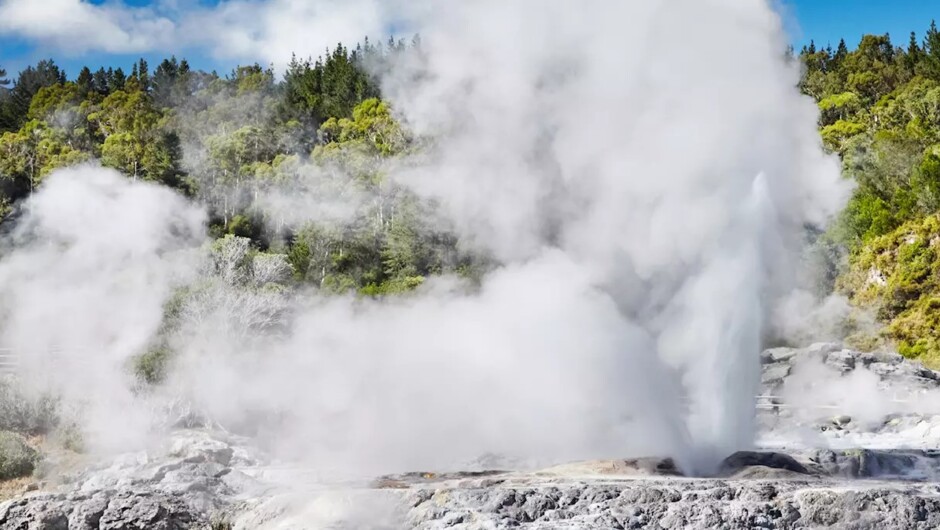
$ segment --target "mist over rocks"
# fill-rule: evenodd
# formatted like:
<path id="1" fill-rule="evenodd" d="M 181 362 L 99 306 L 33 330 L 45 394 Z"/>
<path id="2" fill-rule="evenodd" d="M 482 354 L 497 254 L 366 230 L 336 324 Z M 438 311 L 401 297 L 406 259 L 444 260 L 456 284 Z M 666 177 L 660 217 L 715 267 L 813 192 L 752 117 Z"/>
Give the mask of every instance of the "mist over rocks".
<path id="1" fill-rule="evenodd" d="M 921 402 L 896 402 L 886 388 L 916 388 L 922 381 L 935 381 L 935 373 L 893 354 L 860 353 L 830 342 L 797 349 L 764 351 L 765 371 L 780 363 L 793 363 L 793 373 L 773 383 L 779 391 L 801 372 L 803 362 L 826 371 L 815 380 L 853 381 L 853 372 L 884 363 L 894 368 L 873 380 L 876 387 L 861 389 L 886 412 L 877 421 L 845 416 L 846 410 L 810 407 L 779 397 L 776 408 L 760 408 L 761 439 L 813 429 L 818 436 L 727 455 L 717 476 L 705 478 L 684 477 L 673 460 L 661 457 L 579 461 L 546 467 L 494 468 L 479 465 L 445 469 L 416 468 L 404 473 L 336 481 L 319 469 L 260 450 L 255 440 L 208 428 L 174 430 L 163 447 L 107 459 L 68 474 L 63 484 L 41 486 L 38 491 L 0 503 L 0 524 L 16 528 L 44 524 L 82 530 L 130 528 L 209 528 L 213 523 L 238 530 L 335 528 L 339 529 L 540 528 L 685 528 L 932 528 L 939 524 L 936 489 L 940 481 L 940 455 L 932 448 L 937 436 L 906 436 L 906 430 L 924 424 L 940 425 L 940 417 L 924 407 L 939 385 L 926 386 Z M 808 395 L 811 403 L 827 405 L 820 395 Z M 481 463 L 508 464 L 492 455 Z M 811 394 L 816 387 L 800 387 L 800 393 Z"/>

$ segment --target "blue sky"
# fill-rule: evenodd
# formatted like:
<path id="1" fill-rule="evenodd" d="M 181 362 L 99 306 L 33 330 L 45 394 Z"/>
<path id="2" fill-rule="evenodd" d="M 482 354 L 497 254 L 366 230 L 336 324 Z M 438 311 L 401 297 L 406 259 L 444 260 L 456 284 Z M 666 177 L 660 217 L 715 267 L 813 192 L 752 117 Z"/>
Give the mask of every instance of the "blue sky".
<path id="1" fill-rule="evenodd" d="M 813 39 L 820 47 L 830 43 L 834 47 L 843 36 L 850 47 L 854 47 L 864 33 L 890 33 L 894 42 L 906 46 L 910 31 L 915 30 L 921 39 L 932 18 L 940 18 L 940 0 L 774 0 L 782 5 L 784 20 L 794 46 L 798 49 Z M 89 46 L 91 52 L 51 46 L 40 39 L 12 36 L 0 26 L 0 65 L 12 73 L 43 58 L 51 56 L 73 77 L 82 66 L 123 66 L 127 68 L 139 57 L 144 56 L 153 66 L 167 54 L 163 53 L 132 50 L 93 51 L 94 45 Z M 167 5 L 183 9 L 195 9 L 214 6 L 219 0 L 161 0 L 123 0 L 125 6 L 143 7 L 152 10 L 154 18 L 166 15 Z M 235 59 L 214 59 L 206 50 L 195 47 L 181 53 L 197 68 L 225 73 L 239 61 Z M 40 8 L 46 0 L 0 0 L 0 10 L 17 2 L 29 9 Z M 122 0 L 90 0 L 92 4 L 115 6 L 121 4 Z M 55 30 L 47 30 L 46 39 L 55 38 Z M 60 22 L 67 31 L 69 21 Z M 265 57 L 256 57 L 259 62 L 265 63 Z M 150 49 L 167 49 L 161 45 Z M 135 12 L 125 9 L 125 13 Z"/>
<path id="2" fill-rule="evenodd" d="M 834 49 L 842 37 L 851 48 L 855 46 L 863 34 L 870 33 L 880 34 L 890 33 L 893 42 L 907 47 L 910 31 L 916 31 L 920 40 L 932 19 L 940 19 L 940 0 L 785 0 L 785 10 L 790 12 L 784 16 L 788 19 L 788 27 L 794 46 L 798 49 L 812 40 L 823 47 L 830 42 Z"/>

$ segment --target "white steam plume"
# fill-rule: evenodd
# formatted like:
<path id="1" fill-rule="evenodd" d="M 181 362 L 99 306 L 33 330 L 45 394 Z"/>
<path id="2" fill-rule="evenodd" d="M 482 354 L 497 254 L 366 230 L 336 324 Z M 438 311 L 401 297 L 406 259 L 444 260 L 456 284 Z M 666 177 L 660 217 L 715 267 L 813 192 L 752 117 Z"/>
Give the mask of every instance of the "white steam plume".
<path id="1" fill-rule="evenodd" d="M 0 344 L 20 354 L 34 386 L 57 391 L 67 402 L 87 404 L 85 423 L 93 445 L 103 449 L 122 448 L 144 441 L 148 420 L 135 405 L 126 363 L 130 356 L 143 352 L 162 323 L 163 307 L 174 286 L 190 282 L 199 262 L 189 249 L 204 240 L 205 213 L 165 187 L 129 181 L 115 171 L 92 166 L 58 171 L 26 203 L 25 212 L 0 255 Z"/>
<path id="2" fill-rule="evenodd" d="M 642 327 L 657 344 L 657 356 L 686 374 L 685 389 L 694 405 L 689 434 L 706 462 L 752 442 L 752 397 L 757 389 L 759 341 L 767 312 L 778 296 L 792 289 L 803 224 L 821 224 L 842 205 L 848 188 L 840 179 L 836 161 L 822 154 L 815 128 L 815 106 L 796 91 L 799 71 L 784 59 L 785 40 L 777 17 L 764 1 L 675 0 L 645 3 L 581 2 L 473 2 L 432 10 L 422 32 L 428 49 L 423 81 L 415 86 L 413 71 L 387 84 L 394 101 L 416 130 L 441 138 L 431 162 L 399 178 L 420 192 L 443 201 L 463 231 L 507 261 L 521 261 L 558 247 L 581 268 L 580 275 L 614 298 L 624 319 Z M 624 356 L 642 356 L 641 348 L 627 348 Z"/>
<path id="3" fill-rule="evenodd" d="M 787 62 L 779 19 L 763 0 L 673 0 L 653 2 L 486 1 L 445 4 L 418 2 L 412 23 L 425 39 L 423 61 L 398 67 L 385 83 L 386 93 L 407 124 L 435 141 L 429 152 L 389 176 L 420 195 L 436 199 L 464 238 L 491 251 L 502 264 L 474 295 L 449 285 L 432 285 L 414 297 L 388 302 L 318 299 L 291 302 L 293 317 L 286 331 L 235 339 L 217 322 L 241 318 L 228 307 L 209 308 L 225 314 L 183 326 L 174 345 L 181 355 L 166 390 L 229 426 L 282 412 L 283 425 L 265 425 L 282 450 L 301 453 L 324 471 L 367 473 L 446 464 L 492 452 L 549 459 L 658 453 L 675 456 L 686 470 L 707 472 L 726 454 L 753 444 L 753 401 L 759 378 L 760 339 L 775 302 L 793 288 L 804 224 L 822 224 L 841 206 L 847 191 L 834 160 L 823 154 L 815 127 L 815 105 L 797 93 L 798 67 Z M 108 317 L 119 305 L 97 304 L 71 314 L 42 289 L 33 297 L 17 297 L 18 320 L 4 322 L 5 334 L 52 327 L 66 341 L 77 331 L 65 321 L 98 326 L 88 340 L 119 334 L 125 325 Z M 142 307 L 159 308 L 174 282 L 172 254 L 151 245 L 146 260 L 129 262 L 122 274 L 147 275 L 148 291 L 138 292 L 131 283 L 118 302 L 142 298 Z M 146 218 L 133 209 L 105 210 L 117 226 L 136 221 L 145 233 L 162 234 L 172 225 L 161 212 L 188 211 L 177 198 L 146 190 L 154 215 Z M 97 227 L 102 267 L 131 244 L 102 226 L 74 222 L 77 241 Z M 32 201 L 42 203 L 88 181 L 73 174 L 51 179 Z M 71 264 L 64 262 L 44 275 L 18 277 L 26 285 L 70 284 Z M 114 276 L 95 271 L 76 282 L 91 297 L 114 288 Z M 0 261 L 0 279 L 30 251 L 29 244 Z M 110 204 L 106 193 L 75 207 L 103 210 Z M 144 332 L 114 357 L 136 353 L 147 336 Z M 60 261 L 61 251 L 53 248 L 37 260 Z M 113 182 L 115 189 L 137 190 L 139 185 Z M 34 214 L 44 223 L 51 212 L 36 208 Z M 159 324 L 149 313 L 143 331 Z M 187 229 L 182 242 L 199 240 Z M 82 267 L 96 270 L 94 258 Z"/>

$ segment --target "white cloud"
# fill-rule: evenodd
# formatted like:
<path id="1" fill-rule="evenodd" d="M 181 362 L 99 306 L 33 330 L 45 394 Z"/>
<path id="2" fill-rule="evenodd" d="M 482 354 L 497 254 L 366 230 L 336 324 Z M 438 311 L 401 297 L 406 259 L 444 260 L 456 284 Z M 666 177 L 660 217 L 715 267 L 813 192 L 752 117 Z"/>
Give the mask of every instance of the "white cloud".
<path id="1" fill-rule="evenodd" d="M 0 35 L 15 35 L 36 42 L 52 51 L 77 54 L 95 51 L 114 53 L 144 52 L 172 43 L 177 29 L 176 23 L 162 14 L 158 8 L 133 8 L 120 3 L 110 3 L 95 5 L 79 0 L 0 0 Z"/>
<path id="2" fill-rule="evenodd" d="M 256 59 L 274 63 L 284 63 L 294 52 L 302 56 L 317 55 L 340 42 L 350 44 L 359 41 L 366 35 L 380 37 L 388 32 L 387 27 L 398 2 L 379 2 L 371 0 L 320 0 L 316 1 L 292 0 L 232 0 L 220 4 L 215 8 L 192 12 L 181 23 L 181 33 L 190 43 L 204 48 L 217 58 Z"/>
<path id="3" fill-rule="evenodd" d="M 149 6 L 132 6 L 120 1 L 111 1 L 98 5 L 82 0 L 0 0 L 0 35 L 14 35 L 32 41 L 44 52 L 77 55 L 93 52 L 119 53 L 174 52 L 201 50 L 216 58 L 261 61 L 267 63 L 284 64 L 293 52 L 302 56 L 317 55 L 340 42 L 359 42 L 365 35 L 380 38 L 390 33 L 390 25 L 410 9 L 402 3 L 371 0 L 228 0 L 211 7 L 201 6 L 192 1 L 164 0 Z"/>

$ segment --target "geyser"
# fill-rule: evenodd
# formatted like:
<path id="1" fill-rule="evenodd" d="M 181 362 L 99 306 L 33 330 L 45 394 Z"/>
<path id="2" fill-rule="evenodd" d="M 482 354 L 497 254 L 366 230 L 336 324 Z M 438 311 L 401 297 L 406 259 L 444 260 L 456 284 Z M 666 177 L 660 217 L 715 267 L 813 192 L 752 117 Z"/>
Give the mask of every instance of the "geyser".
<path id="1" fill-rule="evenodd" d="M 804 225 L 822 225 L 841 205 L 847 192 L 836 161 L 824 154 L 815 128 L 816 107 L 796 90 L 799 71 L 787 58 L 779 19 L 764 0 L 666 0 L 658 2 L 486 1 L 413 4 L 400 14 L 423 38 L 422 54 L 405 58 L 384 78 L 384 91 L 403 123 L 428 141 L 426 150 L 383 167 L 384 178 L 440 205 L 439 213 L 466 245 L 488 251 L 498 264 L 475 291 L 446 278 L 430 282 L 414 295 L 380 301 L 297 293 L 274 302 L 264 291 L 252 291 L 190 261 L 204 239 L 198 207 L 155 186 L 128 181 L 102 168 L 68 170 L 52 176 L 32 198 L 0 264 L 1 343 L 33 352 L 55 343 L 82 346 L 88 369 L 59 374 L 55 382 L 95 393 L 67 392 L 94 410 L 94 441 L 129 444 L 124 417 L 146 417 L 154 402 L 181 402 L 224 425 L 240 425 L 276 415 L 286 421 L 265 423 L 263 431 L 283 456 L 303 459 L 324 474 L 352 475 L 450 466 L 489 453 L 541 460 L 657 455 L 674 457 L 684 471 L 713 472 L 724 457 L 753 444 L 753 397 L 758 386 L 760 338 L 776 303 L 793 289 Z M 126 360 L 152 343 L 173 288 L 199 281 L 204 289 L 182 313 L 202 316 L 184 321 L 169 342 L 176 356 L 168 382 L 145 398 L 127 392 Z M 276 332 L 230 333 L 269 309 L 272 302 L 285 322 Z M 322 197 L 293 196 L 315 219 Z M 39 228 L 67 224 L 66 234 Z"/>

